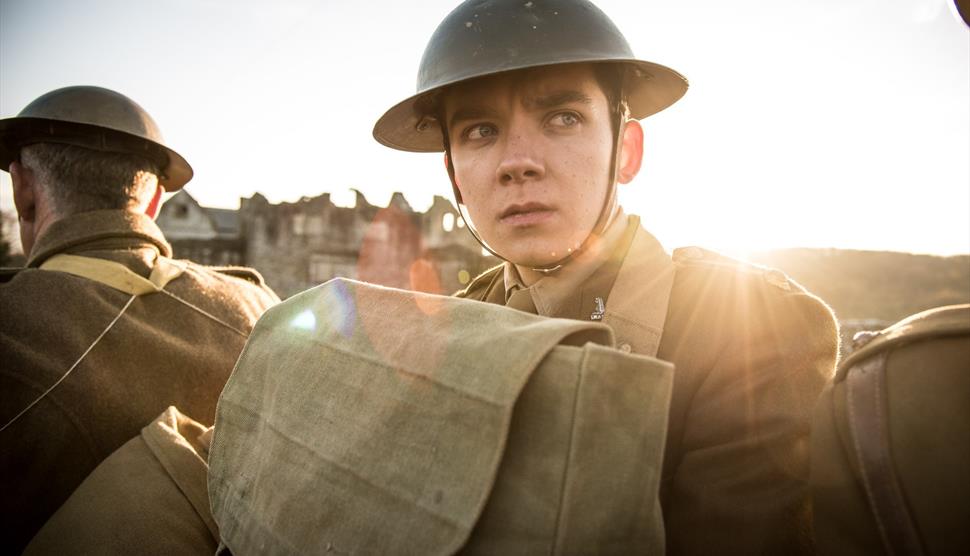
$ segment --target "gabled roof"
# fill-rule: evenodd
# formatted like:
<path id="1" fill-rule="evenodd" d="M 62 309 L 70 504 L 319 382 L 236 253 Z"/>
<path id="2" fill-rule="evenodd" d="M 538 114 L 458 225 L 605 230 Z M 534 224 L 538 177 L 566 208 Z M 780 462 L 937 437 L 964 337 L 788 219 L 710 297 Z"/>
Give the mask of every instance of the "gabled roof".
<path id="1" fill-rule="evenodd" d="M 239 211 L 234 209 L 226 209 L 202 207 L 210 218 L 216 231 L 219 236 L 238 236 L 240 232 Z"/>
<path id="2" fill-rule="evenodd" d="M 228 238 L 235 239 L 239 237 L 241 231 L 239 209 L 227 209 L 202 206 L 185 188 L 175 194 L 163 205 L 159 216 L 166 215 L 175 206 L 179 204 L 190 207 L 191 211 L 200 213 L 208 221 L 212 231 L 217 238 L 224 239 Z M 174 230 L 166 230 L 166 233 L 177 237 L 178 233 Z M 178 225 L 175 218 L 169 223 L 174 226 Z"/>

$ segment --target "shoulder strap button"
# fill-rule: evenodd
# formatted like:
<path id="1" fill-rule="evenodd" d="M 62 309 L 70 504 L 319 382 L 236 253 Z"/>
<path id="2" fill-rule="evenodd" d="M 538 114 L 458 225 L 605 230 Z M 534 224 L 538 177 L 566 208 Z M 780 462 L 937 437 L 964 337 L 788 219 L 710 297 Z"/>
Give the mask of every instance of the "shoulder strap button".
<path id="1" fill-rule="evenodd" d="M 692 247 L 683 247 L 674 250 L 672 258 L 675 262 L 687 260 L 698 260 L 704 258 L 704 252 L 701 248 L 690 246 Z"/>
<path id="2" fill-rule="evenodd" d="M 791 291 L 791 286 L 788 277 L 781 270 L 772 269 L 765 272 L 764 277 L 767 283 L 773 286 L 786 291 Z"/>

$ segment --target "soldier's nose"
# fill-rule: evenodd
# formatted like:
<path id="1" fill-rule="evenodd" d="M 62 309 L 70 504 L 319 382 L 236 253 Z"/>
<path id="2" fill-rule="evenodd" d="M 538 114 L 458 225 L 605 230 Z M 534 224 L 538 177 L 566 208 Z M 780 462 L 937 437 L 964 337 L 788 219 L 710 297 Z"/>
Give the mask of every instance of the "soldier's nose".
<path id="1" fill-rule="evenodd" d="M 544 176 L 544 166 L 536 155 L 525 148 L 526 144 L 519 137 L 510 141 L 503 158 L 496 170 L 499 181 L 503 184 L 520 183 L 529 180 L 538 180 Z"/>
<path id="2" fill-rule="evenodd" d="M 524 160 L 508 164 L 503 165 L 504 167 L 499 171 L 501 183 L 508 184 L 522 182 L 531 179 L 538 179 L 542 177 L 543 173 L 542 168 L 528 160 Z"/>

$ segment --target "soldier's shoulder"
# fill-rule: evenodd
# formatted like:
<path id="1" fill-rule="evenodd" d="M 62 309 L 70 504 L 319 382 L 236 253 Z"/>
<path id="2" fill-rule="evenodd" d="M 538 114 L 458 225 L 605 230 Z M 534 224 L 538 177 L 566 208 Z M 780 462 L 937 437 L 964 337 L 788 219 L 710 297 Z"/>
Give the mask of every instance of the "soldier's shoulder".
<path id="1" fill-rule="evenodd" d="M 481 297 L 498 274 L 503 271 L 504 265 L 498 264 L 482 273 L 470 281 L 467 287 L 455 293 L 454 297 L 477 299 Z"/>
<path id="2" fill-rule="evenodd" d="M 737 326 L 753 331 L 771 327 L 777 335 L 802 334 L 837 346 L 838 328 L 833 311 L 824 301 L 812 294 L 780 270 L 736 259 L 714 251 L 697 247 L 685 247 L 674 251 L 672 255 L 676 270 L 671 303 L 706 311 L 724 326 Z"/>
<path id="3" fill-rule="evenodd" d="M 202 267 L 210 271 L 224 275 L 242 279 L 262 287 L 266 286 L 265 280 L 259 272 L 253 268 L 241 266 L 207 266 Z"/>
<path id="4" fill-rule="evenodd" d="M 182 261 L 199 276 L 206 276 L 202 283 L 203 287 L 212 287 L 231 290 L 237 294 L 248 290 L 259 297 L 268 296 L 269 300 L 274 303 L 279 301 L 278 297 L 265 281 L 261 274 L 253 268 L 241 266 L 210 266 L 202 265 L 189 261 Z"/>
<path id="5" fill-rule="evenodd" d="M 677 270 L 677 276 L 682 280 L 702 281 L 705 289 L 724 287 L 737 287 L 741 284 L 751 287 L 768 289 L 782 293 L 805 292 L 804 288 L 780 270 L 733 258 L 715 251 L 694 246 L 675 249 L 671 256 Z"/>

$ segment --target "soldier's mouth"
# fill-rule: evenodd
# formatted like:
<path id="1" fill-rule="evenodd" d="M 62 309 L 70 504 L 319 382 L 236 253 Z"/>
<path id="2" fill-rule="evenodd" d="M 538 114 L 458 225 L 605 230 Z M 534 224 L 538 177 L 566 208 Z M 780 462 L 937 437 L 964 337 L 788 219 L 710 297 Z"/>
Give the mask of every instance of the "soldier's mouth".
<path id="1" fill-rule="evenodd" d="M 532 202 L 528 203 L 511 205 L 501 212 L 498 218 L 500 223 L 518 226 L 536 224 L 544 220 L 552 215 L 554 211 L 553 207 L 541 203 Z"/>

